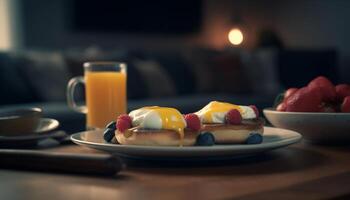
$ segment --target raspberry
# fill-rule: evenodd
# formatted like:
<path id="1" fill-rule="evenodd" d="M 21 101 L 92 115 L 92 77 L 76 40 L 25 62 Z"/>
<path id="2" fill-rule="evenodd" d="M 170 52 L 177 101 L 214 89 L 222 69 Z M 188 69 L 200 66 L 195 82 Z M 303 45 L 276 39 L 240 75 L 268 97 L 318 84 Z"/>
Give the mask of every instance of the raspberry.
<path id="1" fill-rule="evenodd" d="M 230 109 L 232 110 L 228 111 L 225 118 L 227 123 L 234 125 L 236 125 L 241 124 L 242 118 L 241 114 L 240 113 L 237 109 Z"/>
<path id="2" fill-rule="evenodd" d="M 348 97 L 345 97 L 342 104 L 341 105 L 341 112 L 350 112 L 350 96 L 346 96 Z"/>
<path id="3" fill-rule="evenodd" d="M 184 117 L 187 124 L 187 128 L 191 129 L 195 131 L 199 131 L 201 127 L 201 122 L 199 118 L 196 114 L 191 113 L 191 114 L 184 115 L 186 116 Z"/>
<path id="4" fill-rule="evenodd" d="M 127 115 L 125 114 L 121 114 L 123 115 L 118 116 L 117 121 L 117 127 L 118 131 L 123 132 L 128 129 L 132 126 L 132 122 L 131 118 Z"/>
<path id="5" fill-rule="evenodd" d="M 132 126 L 131 125 L 127 120 L 120 119 L 118 120 L 117 121 L 117 130 L 121 132 L 123 132 Z"/>
<path id="6" fill-rule="evenodd" d="M 118 116 L 117 120 L 122 119 L 128 121 L 129 124 L 132 124 L 132 120 L 130 116 L 126 114 L 122 114 Z"/>
<path id="7" fill-rule="evenodd" d="M 248 107 L 251 107 L 254 111 L 256 115 L 256 118 L 260 117 L 259 116 L 259 111 L 255 105 L 251 105 Z"/>

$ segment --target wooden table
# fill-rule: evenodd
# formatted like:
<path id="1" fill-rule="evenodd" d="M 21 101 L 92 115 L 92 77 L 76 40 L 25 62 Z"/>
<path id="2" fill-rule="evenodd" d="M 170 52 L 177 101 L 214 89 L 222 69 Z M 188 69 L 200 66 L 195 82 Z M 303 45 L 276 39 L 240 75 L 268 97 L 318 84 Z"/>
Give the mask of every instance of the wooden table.
<path id="1" fill-rule="evenodd" d="M 59 199 L 99 199 L 104 200 L 111 199 L 115 200 L 120 199 L 350 199 L 350 148 L 313 146 L 305 143 L 301 143 L 283 149 L 275 150 L 257 157 L 241 159 L 223 163 L 212 163 L 207 166 L 183 166 L 181 162 L 175 166 L 164 167 L 158 164 L 137 163 L 113 177 L 101 177 L 74 175 L 4 170 L 0 170 L 0 199 L 25 199 L 29 200 L 46 199 L 50 200 Z M 69 145 L 49 150 L 51 151 L 97 153 L 101 152 L 74 145 Z"/>

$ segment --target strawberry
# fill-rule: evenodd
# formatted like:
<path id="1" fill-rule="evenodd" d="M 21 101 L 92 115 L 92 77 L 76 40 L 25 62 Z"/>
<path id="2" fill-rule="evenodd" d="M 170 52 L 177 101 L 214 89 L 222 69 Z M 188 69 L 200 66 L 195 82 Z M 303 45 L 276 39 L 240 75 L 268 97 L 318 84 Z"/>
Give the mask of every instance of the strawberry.
<path id="1" fill-rule="evenodd" d="M 237 109 L 230 109 L 232 110 L 228 111 L 225 117 L 226 121 L 228 124 L 237 125 L 241 124 L 242 118 L 242 117 L 240 113 Z"/>
<path id="2" fill-rule="evenodd" d="M 286 111 L 297 112 L 320 112 L 322 108 L 323 103 L 322 100 L 322 93 L 320 88 L 316 87 L 317 88 L 307 87 L 303 87 L 296 92 L 287 99 L 286 100 Z"/>
<path id="3" fill-rule="evenodd" d="M 344 84 L 340 84 L 335 87 L 337 98 L 338 101 L 343 101 L 343 100 L 346 96 L 350 96 L 350 85 Z"/>
<path id="4" fill-rule="evenodd" d="M 257 119 L 259 116 L 259 112 L 258 108 L 254 105 L 250 105 L 249 107 L 251 107 L 253 109 Z"/>
<path id="5" fill-rule="evenodd" d="M 281 112 L 286 111 L 286 103 L 285 102 L 281 102 L 276 108 L 277 111 L 283 111 Z"/>
<path id="6" fill-rule="evenodd" d="M 284 99 L 286 99 L 296 92 L 298 89 L 299 88 L 289 88 L 289 89 L 285 91 L 284 95 Z"/>
<path id="7" fill-rule="evenodd" d="M 341 112 L 350 112 L 350 96 L 346 96 L 344 99 L 342 104 L 341 105 Z"/>
<path id="8" fill-rule="evenodd" d="M 187 124 L 187 128 L 191 129 L 195 131 L 199 131 L 201 127 L 201 122 L 199 118 L 196 114 L 191 113 L 191 114 L 184 115 L 186 116 L 184 117 Z"/>
<path id="9" fill-rule="evenodd" d="M 325 77 L 323 76 L 319 76 L 311 81 L 307 86 L 313 89 L 316 88 L 320 88 L 322 97 L 322 100 L 326 102 L 334 102 L 336 99 L 336 91 L 334 86 L 332 82 Z"/>

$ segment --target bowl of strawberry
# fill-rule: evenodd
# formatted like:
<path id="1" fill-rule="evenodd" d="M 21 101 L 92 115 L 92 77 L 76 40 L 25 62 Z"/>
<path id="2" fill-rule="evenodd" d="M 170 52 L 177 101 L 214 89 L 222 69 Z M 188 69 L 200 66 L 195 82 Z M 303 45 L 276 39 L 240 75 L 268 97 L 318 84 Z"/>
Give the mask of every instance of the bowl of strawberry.
<path id="1" fill-rule="evenodd" d="M 335 85 L 325 77 L 319 76 L 311 81 L 305 87 L 299 88 L 290 88 L 276 97 L 274 108 L 268 108 L 264 109 L 264 114 L 268 120 L 273 126 L 293 130 L 302 134 L 305 139 L 314 142 L 319 143 L 350 142 L 350 85 L 346 84 L 341 84 Z"/>

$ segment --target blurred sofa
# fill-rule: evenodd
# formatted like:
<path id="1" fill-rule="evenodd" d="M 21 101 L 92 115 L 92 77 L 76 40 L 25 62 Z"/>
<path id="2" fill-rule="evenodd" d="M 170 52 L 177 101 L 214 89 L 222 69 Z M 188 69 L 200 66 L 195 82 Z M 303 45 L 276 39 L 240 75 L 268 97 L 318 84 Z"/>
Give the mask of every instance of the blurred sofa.
<path id="1" fill-rule="evenodd" d="M 213 100 L 226 101 L 241 104 L 255 104 L 261 109 L 272 105 L 275 95 L 285 88 L 292 86 L 300 87 L 312 78 L 320 74 L 328 76 L 333 80 L 337 79 L 337 73 L 336 52 L 332 50 L 285 50 L 263 49 L 251 51 L 245 51 L 237 49 L 216 50 L 204 48 L 146 50 L 134 49 L 101 49 L 93 47 L 85 49 L 72 49 L 64 51 L 46 51 L 32 50 L 17 52 L 0 52 L 0 107 L 24 107 L 37 106 L 43 108 L 45 116 L 58 119 L 61 123 L 61 128 L 71 133 L 85 129 L 85 115 L 71 111 L 67 106 L 65 97 L 66 85 L 70 78 L 83 75 L 82 63 L 89 61 L 98 61 L 105 60 L 126 62 L 128 66 L 128 110 L 148 105 L 170 106 L 178 108 L 183 113 L 194 112 Z M 76 98 L 83 101 L 84 91 L 82 87 Z"/>

